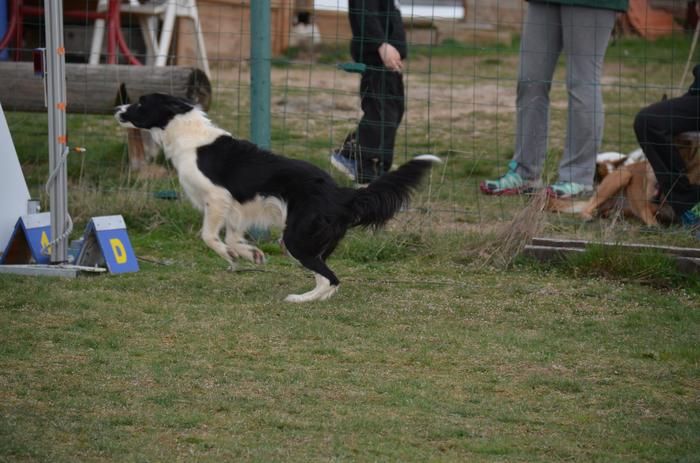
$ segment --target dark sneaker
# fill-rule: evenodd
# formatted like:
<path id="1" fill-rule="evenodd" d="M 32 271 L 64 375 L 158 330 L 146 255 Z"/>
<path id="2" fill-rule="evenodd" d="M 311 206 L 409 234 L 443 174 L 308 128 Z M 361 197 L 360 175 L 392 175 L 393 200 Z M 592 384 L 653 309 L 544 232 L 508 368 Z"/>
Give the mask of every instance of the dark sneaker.
<path id="1" fill-rule="evenodd" d="M 354 182 L 357 178 L 357 166 L 355 160 L 346 157 L 334 150 L 330 157 L 331 165 Z"/>

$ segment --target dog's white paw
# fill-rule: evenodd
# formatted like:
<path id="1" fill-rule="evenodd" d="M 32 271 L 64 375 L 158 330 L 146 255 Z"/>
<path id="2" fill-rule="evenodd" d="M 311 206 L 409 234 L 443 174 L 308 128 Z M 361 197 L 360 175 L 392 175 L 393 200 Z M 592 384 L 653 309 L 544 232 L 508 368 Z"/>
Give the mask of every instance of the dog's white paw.
<path id="1" fill-rule="evenodd" d="M 311 299 L 307 299 L 303 294 L 290 294 L 283 300 L 286 302 L 298 303 L 305 302 L 309 301 Z"/>
<path id="2" fill-rule="evenodd" d="M 443 161 L 438 157 L 434 155 L 430 154 L 420 154 L 422 155 L 417 155 L 412 158 L 412 160 L 429 161 L 429 162 L 438 163 L 442 163 Z"/>
<path id="3" fill-rule="evenodd" d="M 256 248 L 252 248 L 251 251 L 252 257 L 252 261 L 256 264 L 265 264 L 266 262 L 266 257 L 265 255 L 260 249 Z"/>
<path id="4" fill-rule="evenodd" d="M 325 288 L 320 288 L 318 287 L 306 293 L 300 294 L 292 294 L 288 295 L 285 299 L 286 302 L 291 302 L 296 303 L 316 301 L 317 300 L 324 301 L 328 299 L 338 290 L 339 286 L 329 286 Z"/>
<path id="5" fill-rule="evenodd" d="M 318 300 L 324 301 L 328 299 L 336 293 L 339 287 L 340 286 L 331 286 L 330 288 L 323 293 L 318 297 Z"/>
<path id="6" fill-rule="evenodd" d="M 236 260 L 239 258 L 243 258 L 253 263 L 258 264 L 266 264 L 266 256 L 261 250 L 254 246 L 246 244 L 239 244 L 229 247 L 228 250 L 229 255 Z"/>

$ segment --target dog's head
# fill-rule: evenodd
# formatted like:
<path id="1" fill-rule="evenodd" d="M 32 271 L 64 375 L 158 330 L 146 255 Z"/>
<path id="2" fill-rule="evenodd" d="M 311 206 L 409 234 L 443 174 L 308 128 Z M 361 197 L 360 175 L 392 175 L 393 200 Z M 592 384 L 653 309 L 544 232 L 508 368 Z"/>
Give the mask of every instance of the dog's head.
<path id="1" fill-rule="evenodd" d="M 117 107 L 115 117 L 122 126 L 130 128 L 137 128 L 149 130 L 154 129 L 159 129 L 163 130 L 176 116 L 190 112 L 196 107 L 185 99 L 162 93 L 152 93 L 140 97 L 137 103 L 128 104 Z"/>

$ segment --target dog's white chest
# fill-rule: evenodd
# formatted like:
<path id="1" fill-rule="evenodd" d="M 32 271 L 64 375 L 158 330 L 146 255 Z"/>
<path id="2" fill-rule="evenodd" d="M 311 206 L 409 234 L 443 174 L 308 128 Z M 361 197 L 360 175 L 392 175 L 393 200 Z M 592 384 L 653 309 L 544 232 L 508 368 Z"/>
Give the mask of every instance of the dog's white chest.
<path id="1" fill-rule="evenodd" d="M 196 154 L 192 153 L 191 155 L 179 156 L 175 166 L 178 173 L 179 181 L 186 195 L 197 209 L 204 210 L 208 196 L 216 193 L 228 197 L 229 195 L 226 190 L 213 184 L 199 169 L 196 163 Z"/>

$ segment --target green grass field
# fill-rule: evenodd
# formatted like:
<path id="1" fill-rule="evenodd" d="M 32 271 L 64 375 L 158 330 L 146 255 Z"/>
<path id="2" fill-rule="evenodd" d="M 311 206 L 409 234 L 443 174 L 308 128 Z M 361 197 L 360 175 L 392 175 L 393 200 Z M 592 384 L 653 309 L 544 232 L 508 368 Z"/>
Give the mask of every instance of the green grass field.
<path id="1" fill-rule="evenodd" d="M 543 266 L 519 257 L 511 268 L 483 264 L 485 250 L 498 246 L 498 234 L 527 202 L 521 198 L 488 198 L 477 193 L 480 179 L 500 173 L 512 153 L 513 91 L 517 46 L 476 49 L 449 42 L 433 52 L 418 49 L 407 73 L 409 104 L 396 160 L 429 150 L 446 159 L 418 195 L 411 210 L 400 214 L 384 232 L 352 231 L 329 261 L 341 280 L 341 290 L 329 301 L 295 305 L 282 302 L 286 295 L 311 289 L 314 277 L 280 252 L 274 239 L 261 245 L 270 260 L 263 267 L 245 263 L 234 273 L 199 240 L 200 216 L 184 199 L 156 200 L 153 192 L 179 190 L 175 176 L 146 181 L 129 172 L 124 135 L 110 116 L 69 115 L 70 143 L 88 148 L 85 154 L 70 155 L 70 206 L 78 237 L 91 216 L 122 213 L 140 264 L 140 272 L 69 280 L 0 275 L 0 461 L 223 461 L 700 462 L 700 278 L 676 272 L 667 258 L 651 252 L 638 255 L 598 248 L 563 264 Z M 333 56 L 312 66 L 291 62 L 278 63 L 273 74 L 273 149 L 329 168 L 327 154 L 356 119 L 356 89 L 353 77 L 335 75 Z M 605 149 L 627 151 L 635 146 L 630 122 L 639 108 L 677 84 L 688 51 L 687 37 L 650 43 L 631 39 L 617 41 L 608 51 L 605 91 L 607 109 Z M 650 231 L 631 219 L 611 218 L 584 224 L 570 217 L 544 216 L 544 235 L 694 246 L 698 242 L 678 226 Z M 46 116 L 8 111 L 6 115 L 32 192 L 46 202 L 42 184 L 46 176 Z M 242 137 L 247 133 L 247 86 L 221 74 L 210 114 L 216 122 Z M 553 175 L 562 145 L 566 97 L 560 68 L 553 90 L 552 139 L 547 173 Z"/>
<path id="2" fill-rule="evenodd" d="M 297 306 L 281 302 L 286 294 L 312 288 L 313 277 L 267 244 L 270 261 L 263 269 L 245 265 L 234 274 L 189 232 L 157 231 L 131 234 L 138 254 L 144 259 L 137 274 L 63 280 L 2 276 L 0 286 L 3 301 L 0 319 L 0 459 L 8 461 L 353 461 L 697 461 L 700 455 L 697 437 L 700 426 L 699 290 L 663 288 L 521 263 L 507 272 L 466 264 L 459 251 L 467 244 L 462 237 L 425 235 L 405 244 L 390 234 L 353 233 L 330 262 L 344 283 L 331 301 Z"/>

